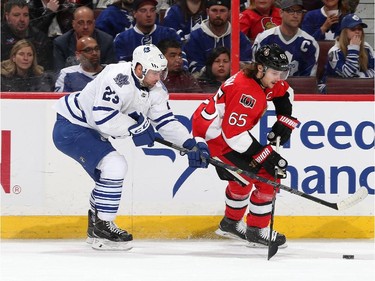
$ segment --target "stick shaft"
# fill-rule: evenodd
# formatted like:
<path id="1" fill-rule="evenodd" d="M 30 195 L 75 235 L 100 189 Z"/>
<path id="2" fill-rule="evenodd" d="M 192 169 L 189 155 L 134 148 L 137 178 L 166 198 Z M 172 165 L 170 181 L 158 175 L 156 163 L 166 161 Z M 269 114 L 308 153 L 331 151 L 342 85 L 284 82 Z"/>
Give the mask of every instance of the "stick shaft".
<path id="1" fill-rule="evenodd" d="M 305 193 L 291 187 L 276 182 L 257 175 L 249 171 L 240 169 L 240 168 L 224 163 L 211 157 L 207 161 L 214 166 L 219 167 L 233 171 L 239 174 L 242 174 L 251 178 L 270 185 L 276 188 L 279 188 L 283 190 L 293 194 L 315 202 L 325 206 L 333 209 L 338 210 L 338 206 L 337 203 L 332 203 Z M 164 145 L 168 146 L 177 150 L 186 154 L 189 150 L 176 145 L 170 142 L 156 137 L 155 141 Z"/>

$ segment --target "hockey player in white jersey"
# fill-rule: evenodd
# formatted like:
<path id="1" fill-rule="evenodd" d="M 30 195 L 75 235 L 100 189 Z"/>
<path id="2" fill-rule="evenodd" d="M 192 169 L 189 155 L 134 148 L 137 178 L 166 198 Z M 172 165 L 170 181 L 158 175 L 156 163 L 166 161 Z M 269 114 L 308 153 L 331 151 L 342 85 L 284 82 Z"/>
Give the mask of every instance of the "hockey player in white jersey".
<path id="1" fill-rule="evenodd" d="M 88 239 L 94 249 L 131 249 L 130 243 L 133 239 L 132 235 L 125 230 L 121 229 L 114 223 L 120 202 L 123 183 L 128 167 L 125 157 L 115 150 L 108 140 L 109 137 L 120 138 L 132 136 L 135 146 L 152 145 L 155 139 L 155 128 L 164 139 L 191 150 L 188 154 L 189 166 L 206 168 L 208 164 L 204 159 L 210 157 L 209 151 L 205 141 L 200 138 L 193 138 L 184 125 L 177 121 L 168 104 L 168 93 L 161 80 L 167 73 L 167 61 L 158 48 L 153 45 L 143 45 L 134 49 L 132 62 L 128 62 L 108 65 L 103 71 L 80 92 L 74 92 L 61 98 L 56 104 L 57 118 L 53 131 L 53 140 L 56 147 L 65 154 L 79 162 L 95 182 L 90 199 L 90 208 L 88 212 Z"/>

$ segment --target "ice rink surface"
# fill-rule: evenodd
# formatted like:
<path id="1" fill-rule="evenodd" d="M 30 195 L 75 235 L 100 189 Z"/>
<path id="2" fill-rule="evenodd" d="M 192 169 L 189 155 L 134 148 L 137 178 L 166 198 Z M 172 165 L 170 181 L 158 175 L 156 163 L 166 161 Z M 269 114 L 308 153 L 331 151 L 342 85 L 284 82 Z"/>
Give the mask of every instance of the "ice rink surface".
<path id="1" fill-rule="evenodd" d="M 90 245 L 81 240 L 1 240 L 1 261 L 0 280 L 5 281 L 111 281 L 232 281 L 262 281 L 266 280 L 285 281 L 375 281 L 375 253 L 374 240 L 288 240 L 288 248 L 280 250 L 271 260 L 267 261 L 267 249 L 247 248 L 243 242 L 223 239 L 221 240 L 134 240 L 132 250 L 125 252 L 114 252 L 93 250 Z M 341 258 L 346 254 L 355 256 L 353 260 Z"/>

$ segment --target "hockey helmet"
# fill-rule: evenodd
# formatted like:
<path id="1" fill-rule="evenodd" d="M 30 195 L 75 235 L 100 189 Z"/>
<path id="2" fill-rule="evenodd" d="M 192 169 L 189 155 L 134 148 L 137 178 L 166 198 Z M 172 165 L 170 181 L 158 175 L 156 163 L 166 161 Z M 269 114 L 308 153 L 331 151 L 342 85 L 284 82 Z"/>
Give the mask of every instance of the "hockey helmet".
<path id="1" fill-rule="evenodd" d="M 135 69 L 138 64 L 142 65 L 142 71 L 143 75 L 142 78 L 137 77 L 142 84 L 143 80 L 146 75 L 148 71 L 152 70 L 152 71 L 160 73 L 160 79 L 163 80 L 166 78 L 168 72 L 167 69 L 167 65 L 168 61 L 159 49 L 153 44 L 145 45 L 138 46 L 133 52 L 132 69 L 135 74 Z"/>
<path id="2" fill-rule="evenodd" d="M 289 72 L 290 68 L 289 67 L 289 61 L 287 56 L 280 46 L 274 43 L 274 44 L 262 46 L 256 53 L 255 56 L 255 60 L 256 62 L 261 64 L 267 68 L 271 68 L 278 71 L 285 71 Z"/>

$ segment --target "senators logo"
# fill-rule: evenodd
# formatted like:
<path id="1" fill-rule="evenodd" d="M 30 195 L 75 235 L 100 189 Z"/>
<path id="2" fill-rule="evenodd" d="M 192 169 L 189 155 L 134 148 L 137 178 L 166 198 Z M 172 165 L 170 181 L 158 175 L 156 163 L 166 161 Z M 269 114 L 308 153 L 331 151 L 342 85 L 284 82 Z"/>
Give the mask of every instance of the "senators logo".
<path id="1" fill-rule="evenodd" d="M 240 99 L 240 102 L 244 107 L 253 108 L 256 102 L 256 98 L 255 100 L 252 96 L 249 95 L 243 94 L 242 95 Z"/>

